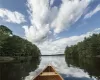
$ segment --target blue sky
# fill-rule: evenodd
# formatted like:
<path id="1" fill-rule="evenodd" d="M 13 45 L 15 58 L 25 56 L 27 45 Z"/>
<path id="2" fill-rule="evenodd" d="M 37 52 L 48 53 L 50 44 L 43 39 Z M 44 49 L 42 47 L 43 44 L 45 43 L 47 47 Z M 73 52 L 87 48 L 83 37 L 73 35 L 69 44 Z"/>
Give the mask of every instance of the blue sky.
<path id="1" fill-rule="evenodd" d="M 24 15 L 27 22 L 21 24 L 11 23 L 3 21 L 0 21 L 0 24 L 3 24 L 7 26 L 16 34 L 20 36 L 24 36 L 24 28 L 23 30 L 22 26 L 28 24 L 26 25 L 30 25 L 29 15 L 27 11 L 28 8 L 26 4 L 27 0 L 19 0 L 21 1 L 15 0 L 0 0 L 0 8 L 4 8 L 9 10 L 12 11 L 17 11 L 23 14 Z M 84 14 L 81 18 L 82 19 L 80 19 L 69 28 L 67 29 L 69 30 L 66 30 L 58 34 L 60 37 L 66 37 L 76 35 L 80 35 L 89 31 L 91 31 L 95 29 L 96 28 L 100 27 L 100 20 L 99 15 L 100 17 L 100 11 L 99 11 L 90 18 L 85 20 L 82 18 L 84 18 Z M 93 10 L 99 3 L 100 5 L 100 0 L 94 0 L 94 1 L 90 3 L 88 7 L 88 11 L 86 12 L 89 12 Z M 55 0 L 54 4 L 52 5 L 55 6 L 55 5 L 58 6 L 61 4 L 61 0 Z"/>
<path id="2" fill-rule="evenodd" d="M 100 15 L 100 11 L 98 11 L 98 12 L 91 17 L 92 18 L 86 19 L 84 21 L 84 15 L 75 23 L 67 30 L 61 33 L 60 36 L 64 36 L 65 37 L 66 36 L 79 35 L 83 34 L 87 32 L 92 31 L 96 28 L 99 28 L 100 26 L 100 17 L 99 19 Z M 91 4 L 87 7 L 88 9 L 87 13 L 91 11 L 96 8 L 97 5 L 100 4 L 100 0 L 93 0 L 95 1 L 91 2 Z"/>
<path id="3" fill-rule="evenodd" d="M 76 39 L 72 39 L 77 37 L 74 36 L 78 36 L 77 40 L 78 39 L 76 42 L 79 40 L 83 40 L 79 38 L 80 37 L 83 35 L 88 34 L 88 32 L 92 32 L 96 30 L 94 29 L 98 29 L 99 31 L 100 25 L 100 0 L 62 0 L 0 0 L 0 23 L 1 25 L 5 25 L 10 28 L 13 32 L 13 33 L 22 37 L 24 37 L 30 41 L 37 44 L 37 42 L 42 42 L 40 43 L 48 42 L 54 46 L 53 44 L 57 43 L 56 42 L 57 41 L 58 43 L 62 42 L 58 45 L 61 45 L 63 40 L 65 40 L 66 44 L 65 42 L 66 45 L 70 43 L 71 46 L 72 44 Z M 41 45 L 39 45 L 42 50 L 43 49 L 45 48 L 41 48 Z M 73 42 L 72 42 L 68 42 L 72 40 Z M 46 46 L 47 43 L 43 45 Z M 52 41 L 56 41 L 54 42 Z"/>
<path id="4" fill-rule="evenodd" d="M 22 26 L 25 24 L 29 24 L 30 23 L 28 17 L 29 16 L 27 12 L 27 8 L 26 3 L 28 1 L 24 0 L 19 0 L 21 1 L 15 0 L 7 0 L 9 1 L 5 0 L 0 0 L 0 8 L 4 8 L 9 10 L 12 11 L 17 11 L 21 13 L 26 17 L 24 18 L 28 21 L 22 24 L 11 23 L 3 21 L 0 21 L 0 24 L 3 24 L 7 26 L 16 34 L 20 36 L 24 36 L 24 29 L 23 31 Z"/>

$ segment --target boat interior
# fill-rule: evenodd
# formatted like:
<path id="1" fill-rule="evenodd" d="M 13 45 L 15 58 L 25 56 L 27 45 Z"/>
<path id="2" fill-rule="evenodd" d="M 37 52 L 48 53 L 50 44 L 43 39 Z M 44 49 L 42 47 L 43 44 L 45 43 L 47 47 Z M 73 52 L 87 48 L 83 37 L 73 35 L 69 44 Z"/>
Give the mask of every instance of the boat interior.
<path id="1" fill-rule="evenodd" d="M 33 79 L 34 80 L 63 80 L 60 75 L 56 72 L 52 66 L 47 66 L 38 76 Z"/>

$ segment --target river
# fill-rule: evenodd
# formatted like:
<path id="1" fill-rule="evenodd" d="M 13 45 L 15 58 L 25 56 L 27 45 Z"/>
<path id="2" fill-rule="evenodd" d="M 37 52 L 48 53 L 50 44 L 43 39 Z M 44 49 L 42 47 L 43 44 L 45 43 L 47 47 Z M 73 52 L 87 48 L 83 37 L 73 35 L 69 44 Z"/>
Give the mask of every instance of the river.
<path id="1" fill-rule="evenodd" d="M 57 71 L 64 79 L 65 80 L 99 80 L 100 78 L 100 59 L 85 59 L 81 61 L 80 60 L 76 61 L 73 59 L 65 59 L 65 57 L 63 56 L 43 56 L 39 59 L 32 59 L 31 61 L 23 62 L 19 62 L 13 63 L 15 62 L 7 63 L 0 63 L 0 80 L 30 80 L 37 74 L 45 67 L 46 67 L 46 65 L 50 64 L 54 66 Z"/>

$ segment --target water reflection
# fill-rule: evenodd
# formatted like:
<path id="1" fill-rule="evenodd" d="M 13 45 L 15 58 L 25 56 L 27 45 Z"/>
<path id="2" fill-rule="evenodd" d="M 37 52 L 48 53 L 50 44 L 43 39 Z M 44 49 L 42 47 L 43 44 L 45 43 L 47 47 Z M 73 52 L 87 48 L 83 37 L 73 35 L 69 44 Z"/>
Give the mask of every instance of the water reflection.
<path id="1" fill-rule="evenodd" d="M 58 72 L 59 73 L 60 73 L 62 77 L 66 80 L 99 80 L 100 78 L 99 79 L 100 73 L 100 59 L 95 58 L 91 59 L 83 59 L 79 60 L 75 58 L 73 59 L 69 58 L 71 59 L 66 58 L 66 60 L 64 56 L 43 56 L 45 57 L 41 57 L 41 61 L 38 59 L 32 59 L 34 60 L 18 63 L 20 62 L 16 63 L 0 63 L 0 80 L 32 80 L 32 78 L 36 76 L 40 71 L 44 69 L 44 67 L 47 67 L 45 66 L 49 64 L 53 65 Z"/>
<path id="2" fill-rule="evenodd" d="M 37 74 L 42 70 L 43 70 L 46 65 L 50 64 L 54 66 L 56 70 L 60 73 L 65 80 L 95 80 L 97 79 L 93 76 L 92 78 L 89 73 L 88 75 L 88 72 L 83 69 L 81 69 L 81 68 L 76 66 L 72 66 L 72 64 L 70 64 L 69 60 L 67 65 L 66 62 L 67 62 L 67 58 L 65 62 L 65 57 L 63 56 L 44 56 L 46 57 L 41 57 L 41 61 L 39 66 L 38 67 L 35 71 L 31 71 L 28 76 L 26 76 L 25 80 L 30 80 L 34 77 L 37 75 L 35 74 Z"/>
<path id="3" fill-rule="evenodd" d="M 79 69 L 83 69 L 84 72 L 87 72 L 90 77 L 95 77 L 96 80 L 99 80 L 100 78 L 100 58 L 83 58 L 79 60 L 77 59 L 76 61 L 76 58 L 66 58 L 66 62 L 70 68 L 70 66 L 81 68 Z"/>
<path id="4" fill-rule="evenodd" d="M 25 77 L 29 75 L 29 72 L 33 71 L 38 67 L 39 63 L 39 59 L 33 59 L 30 61 L 22 62 L 18 62 L 14 63 L 16 62 L 4 63 L 0 63 L 0 80 L 24 80 Z"/>

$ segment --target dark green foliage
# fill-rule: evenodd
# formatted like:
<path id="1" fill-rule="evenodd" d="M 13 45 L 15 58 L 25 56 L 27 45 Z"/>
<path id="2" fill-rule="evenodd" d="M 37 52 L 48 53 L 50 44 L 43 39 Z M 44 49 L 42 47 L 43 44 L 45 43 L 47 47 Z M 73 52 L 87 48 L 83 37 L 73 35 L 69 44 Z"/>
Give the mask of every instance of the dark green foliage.
<path id="1" fill-rule="evenodd" d="M 100 55 L 100 34 L 93 34 L 93 35 L 89 37 L 84 39 L 84 41 L 80 42 L 76 45 L 74 45 L 70 47 L 67 46 L 65 52 L 66 57 L 75 57 L 79 58 L 88 57 L 94 57 Z"/>
<path id="2" fill-rule="evenodd" d="M 1 40 L 0 47 L 1 45 L 0 54 L 2 56 L 14 56 L 12 57 L 16 56 L 20 56 L 18 57 L 23 56 L 29 56 L 38 57 L 40 55 L 40 51 L 37 46 L 26 40 L 18 36 L 14 35 L 13 35 L 11 30 L 4 26 L 0 26 L 0 31 L 2 32 L 2 36 L 0 36 L 0 42 Z"/>
<path id="3" fill-rule="evenodd" d="M 3 35 L 4 34 L 11 35 L 12 33 L 12 31 L 10 29 L 3 25 L 0 25 L 0 33 L 1 31 Z"/>
<path id="4" fill-rule="evenodd" d="M 4 43 L 6 38 L 7 38 L 12 35 L 12 31 L 8 28 L 6 26 L 0 25 L 0 52 L 2 47 L 2 46 Z"/>

